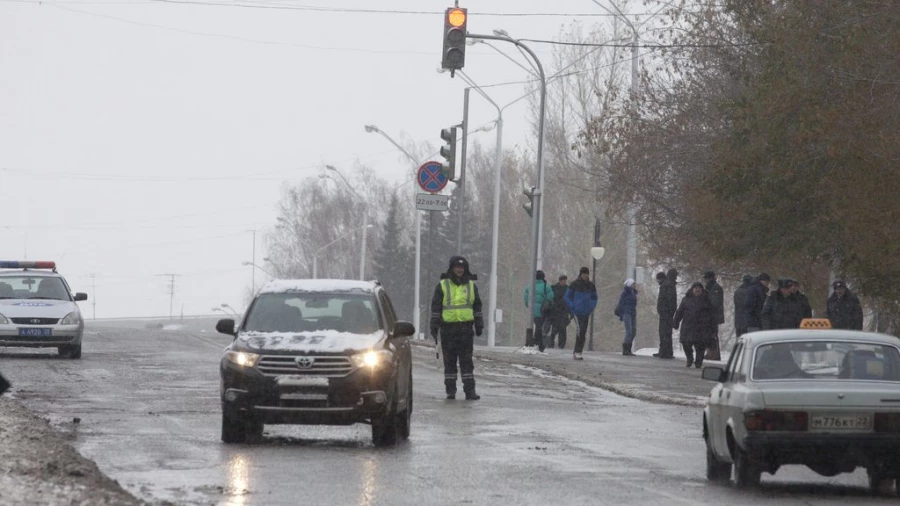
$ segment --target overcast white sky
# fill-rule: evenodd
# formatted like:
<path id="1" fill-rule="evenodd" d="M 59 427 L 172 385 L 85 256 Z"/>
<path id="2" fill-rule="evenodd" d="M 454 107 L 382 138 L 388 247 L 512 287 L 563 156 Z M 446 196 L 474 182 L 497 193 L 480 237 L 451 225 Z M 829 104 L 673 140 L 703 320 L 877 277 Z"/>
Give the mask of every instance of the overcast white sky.
<path id="1" fill-rule="evenodd" d="M 240 309 L 243 292 L 251 283 L 251 268 L 240 265 L 253 254 L 253 229 L 257 230 L 256 260 L 262 265 L 263 233 L 275 223 L 275 208 L 283 183 L 318 174 L 326 162 L 350 172 L 355 163 L 367 164 L 391 182 L 402 182 L 409 167 L 381 136 L 364 133 L 364 124 L 375 124 L 394 137 L 437 142 L 440 129 L 461 119 L 463 81 L 435 72 L 440 64 L 443 11 L 453 0 L 196 0 L 189 4 L 143 0 L 0 0 L 0 259 L 54 260 L 75 290 L 88 292 L 91 300 L 81 305 L 86 317 L 92 317 L 91 301 L 96 299 L 96 317 L 168 315 L 167 273 L 176 273 L 175 313 L 204 314 L 223 302 Z M 520 38 L 556 38 L 562 26 L 578 18 L 589 25 L 609 20 L 604 17 L 478 15 L 482 13 L 603 13 L 591 0 L 471 0 L 460 5 L 470 9 L 469 32 L 487 33 L 499 27 Z M 524 71 L 485 46 L 474 46 L 467 51 L 466 72 L 481 85 L 527 79 Z M 530 145 L 527 100 L 505 113 L 505 146 Z M 430 14 L 387 14 L 296 10 L 301 6 L 434 12 Z M 473 94 L 471 116 L 474 125 L 486 123 L 496 115 L 490 106 Z M 495 101 L 503 104 L 521 96 L 525 88 L 517 85 L 490 89 Z M 533 48 L 550 63 L 550 47 L 534 44 Z M 493 134 L 481 133 L 479 141 L 493 145 Z"/>

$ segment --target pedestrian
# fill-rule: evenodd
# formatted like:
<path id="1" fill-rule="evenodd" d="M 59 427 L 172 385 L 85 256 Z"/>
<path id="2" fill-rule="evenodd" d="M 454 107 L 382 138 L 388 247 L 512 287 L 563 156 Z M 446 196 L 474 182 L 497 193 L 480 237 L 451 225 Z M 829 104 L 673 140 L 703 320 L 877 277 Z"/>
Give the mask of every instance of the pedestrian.
<path id="1" fill-rule="evenodd" d="M 799 281 L 791 279 L 792 296 L 795 298 L 802 308 L 803 318 L 812 318 L 812 309 L 808 298 L 801 290 Z"/>
<path id="2" fill-rule="evenodd" d="M 576 339 L 572 357 L 576 360 L 583 360 L 582 354 L 586 338 L 586 333 L 588 326 L 588 321 L 598 302 L 598 297 L 595 285 L 590 279 L 590 270 L 586 267 L 581 267 L 578 279 L 571 284 L 565 294 L 565 301 L 570 312 L 574 317 L 576 325 Z"/>
<path id="3" fill-rule="evenodd" d="M 698 368 L 702 367 L 706 348 L 712 343 L 716 332 L 716 311 L 708 293 L 705 289 L 703 283 L 698 281 L 693 283 L 690 289 L 683 298 L 676 312 L 672 322 L 673 329 L 680 330 L 680 341 L 686 357 L 686 367 L 694 366 Z"/>
<path id="4" fill-rule="evenodd" d="M 625 356 L 634 356 L 631 348 L 636 335 L 636 319 L 637 293 L 634 280 L 630 278 L 625 281 L 622 293 L 620 295 L 619 301 L 613 313 L 623 322 L 625 331 L 622 347 L 622 354 Z"/>
<path id="5" fill-rule="evenodd" d="M 441 280 L 435 289 L 431 304 L 431 314 L 430 329 L 432 337 L 437 341 L 439 332 L 444 365 L 444 380 L 447 399 L 456 399 L 457 361 L 459 365 L 466 400 L 477 400 L 481 397 L 476 393 L 475 386 L 473 354 L 474 348 L 474 335 L 481 336 L 484 325 L 482 311 L 482 304 L 475 281 L 476 277 L 471 274 L 467 260 L 460 256 L 453 256 L 450 260 L 448 271 L 441 276 Z"/>
<path id="6" fill-rule="evenodd" d="M 733 296 L 734 308 L 734 325 L 737 337 L 740 337 L 747 332 L 753 321 L 753 303 L 755 295 L 754 278 L 750 275 L 745 275 L 742 279 L 742 283 L 735 291 Z M 757 323 L 756 327 L 760 326 Z"/>
<path id="7" fill-rule="evenodd" d="M 762 311 L 769 294 L 769 288 L 771 279 L 768 273 L 762 272 L 757 277 L 753 284 L 753 289 L 750 295 L 750 300 L 748 301 L 750 318 L 748 322 L 747 332 L 754 332 L 762 329 Z"/>
<path id="8" fill-rule="evenodd" d="M 782 329 L 795 329 L 799 327 L 804 315 L 804 309 L 797 297 L 793 296 L 792 280 L 785 278 L 781 278 L 777 280 L 778 286 L 778 290 L 772 292 L 766 300 L 761 317 L 763 330 Z"/>
<path id="9" fill-rule="evenodd" d="M 526 346 L 537 346 L 540 352 L 545 351 L 544 333 L 549 334 L 550 330 L 550 326 L 545 326 L 545 320 L 549 323 L 548 317 L 551 313 L 553 301 L 553 292 L 549 285 L 545 282 L 545 273 L 541 270 L 537 270 L 535 276 L 535 300 L 534 307 L 532 311 L 534 327 L 533 332 L 533 342 L 530 343 L 526 342 Z M 525 307 L 528 308 L 531 302 L 530 285 L 525 287 L 523 295 Z"/>
<path id="10" fill-rule="evenodd" d="M 673 318 L 678 306 L 677 293 L 677 279 L 678 273 L 676 269 L 672 268 L 665 273 L 661 272 L 657 274 L 656 278 L 660 286 L 657 304 L 657 309 L 659 320 L 659 351 L 652 356 L 664 359 L 674 359 L 672 335 L 673 334 L 672 323 Z"/>
<path id="11" fill-rule="evenodd" d="M 724 292 L 721 286 L 716 280 L 716 275 L 714 271 L 707 271 L 703 276 L 703 280 L 705 284 L 705 289 L 709 295 L 710 300 L 713 305 L 716 324 L 713 339 L 707 350 L 705 358 L 709 360 L 721 360 L 720 348 L 718 330 L 720 325 L 725 322 L 724 313 Z"/>
<path id="12" fill-rule="evenodd" d="M 863 314 L 861 304 L 857 296 L 853 294 L 843 280 L 837 280 L 832 283 L 833 292 L 827 300 L 826 308 L 826 316 L 831 322 L 832 328 L 836 329 L 857 330 L 863 330 Z"/>
<path id="13" fill-rule="evenodd" d="M 11 386 L 11 385 L 7 379 L 0 374 L 0 395 L 1 395 L 8 390 Z"/>
<path id="14" fill-rule="evenodd" d="M 552 327 L 547 345 L 549 348 L 553 348 L 555 343 L 559 349 L 565 349 L 567 342 L 567 327 L 572 318 L 571 314 L 568 310 L 564 297 L 568 289 L 567 279 L 567 275 L 563 274 L 558 277 L 558 282 L 551 287 L 553 294 L 553 305 L 550 318 Z"/>

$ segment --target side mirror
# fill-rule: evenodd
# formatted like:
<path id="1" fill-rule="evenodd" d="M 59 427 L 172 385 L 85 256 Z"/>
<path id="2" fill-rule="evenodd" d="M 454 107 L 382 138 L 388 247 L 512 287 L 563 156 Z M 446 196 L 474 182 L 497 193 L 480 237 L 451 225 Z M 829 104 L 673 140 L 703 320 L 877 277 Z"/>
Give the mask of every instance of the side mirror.
<path id="1" fill-rule="evenodd" d="M 75 294 L 74 298 L 74 302 L 85 301 L 89 298 L 88 297 L 86 293 L 79 292 Z"/>
<path id="2" fill-rule="evenodd" d="M 394 329 L 393 337 L 409 337 L 415 335 L 415 328 L 412 323 L 405 321 L 396 321 Z"/>
<path id="3" fill-rule="evenodd" d="M 712 381 L 720 382 L 724 382 L 726 373 L 725 374 L 725 370 L 719 367 L 705 367 L 702 372 L 702 379 Z"/>
<path id="4" fill-rule="evenodd" d="M 227 319 L 222 319 L 217 322 L 216 327 L 217 332 L 224 334 L 235 336 L 235 321 L 229 318 Z"/>

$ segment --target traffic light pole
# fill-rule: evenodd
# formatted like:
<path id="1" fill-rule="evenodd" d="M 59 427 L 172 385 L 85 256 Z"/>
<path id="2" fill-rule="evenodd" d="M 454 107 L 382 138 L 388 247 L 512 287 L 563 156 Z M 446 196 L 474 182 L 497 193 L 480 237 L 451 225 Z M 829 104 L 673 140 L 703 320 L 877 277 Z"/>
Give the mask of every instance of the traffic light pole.
<path id="1" fill-rule="evenodd" d="M 534 192 L 534 197 L 532 225 L 532 242 L 530 282 L 530 295 L 529 308 L 533 311 L 536 295 L 535 291 L 536 279 L 535 275 L 538 268 L 539 248 L 538 234 L 542 208 L 541 203 L 544 177 L 543 172 L 543 152 L 546 94 L 546 77 L 541 63 L 537 56 L 531 49 L 521 42 L 508 36 L 502 35 L 489 35 L 467 34 L 467 38 L 505 41 L 514 44 L 527 52 L 535 62 L 541 81 L 541 90 L 539 106 L 538 138 L 537 151 L 537 173 L 538 186 Z M 530 314 L 527 318 L 526 339 L 526 344 L 533 342 L 534 330 L 534 320 Z"/>
<path id="2" fill-rule="evenodd" d="M 463 255 L 462 245 L 464 226 L 465 181 L 466 173 L 468 126 L 469 98 L 470 88 L 467 87 L 464 91 L 464 105 L 462 125 L 462 139 L 461 158 L 459 162 L 460 171 L 458 180 L 459 196 L 459 202 L 457 207 L 458 215 L 458 225 L 456 251 L 456 255 Z"/>

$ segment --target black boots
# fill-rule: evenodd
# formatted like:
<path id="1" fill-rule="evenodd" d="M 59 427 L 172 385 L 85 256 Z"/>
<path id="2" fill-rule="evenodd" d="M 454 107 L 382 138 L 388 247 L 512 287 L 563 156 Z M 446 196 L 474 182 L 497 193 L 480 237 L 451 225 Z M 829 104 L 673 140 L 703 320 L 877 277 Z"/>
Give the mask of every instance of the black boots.
<path id="1" fill-rule="evenodd" d="M 454 400 L 456 397 L 456 393 L 455 391 L 453 392 L 448 392 L 446 398 L 449 400 Z"/>
<path id="2" fill-rule="evenodd" d="M 476 394 L 474 390 L 470 390 L 472 391 L 467 391 L 465 394 L 465 399 L 468 400 L 479 400 L 481 397 L 477 394 Z"/>
<path id="3" fill-rule="evenodd" d="M 621 353 L 625 356 L 634 356 L 631 349 L 631 345 L 627 344 L 623 344 L 622 347 L 623 352 Z"/>

